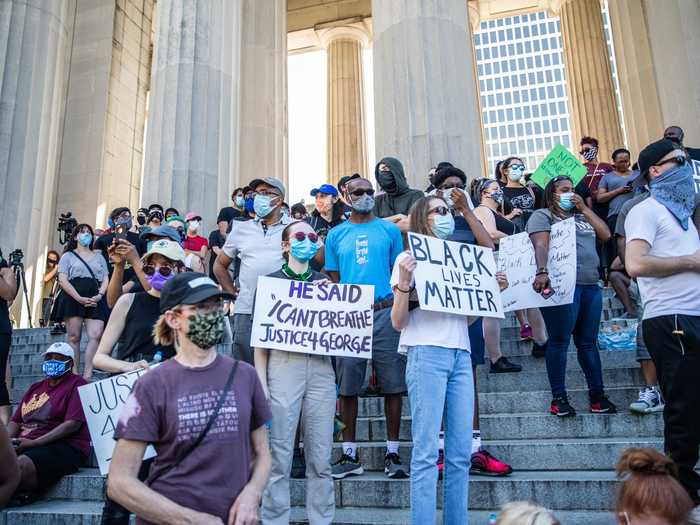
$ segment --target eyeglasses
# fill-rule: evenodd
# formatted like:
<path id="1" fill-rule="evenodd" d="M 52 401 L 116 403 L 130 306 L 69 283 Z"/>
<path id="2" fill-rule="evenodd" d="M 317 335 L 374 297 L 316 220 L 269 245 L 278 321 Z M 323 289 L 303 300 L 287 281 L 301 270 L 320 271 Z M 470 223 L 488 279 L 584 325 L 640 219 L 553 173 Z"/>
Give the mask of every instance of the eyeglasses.
<path id="1" fill-rule="evenodd" d="M 445 216 L 449 213 L 449 209 L 447 207 L 441 206 L 437 206 L 439 207 L 434 208 L 429 211 L 429 213 L 436 213 L 440 215 Z"/>
<path id="2" fill-rule="evenodd" d="M 442 190 L 446 190 L 455 189 L 464 190 L 466 185 L 462 184 L 443 184 L 445 185 L 441 185 L 439 189 Z"/>
<path id="3" fill-rule="evenodd" d="M 653 165 L 653 166 L 660 167 L 666 164 L 671 163 L 675 163 L 679 166 L 683 166 L 687 161 L 686 157 L 681 155 L 676 156 L 662 161 Z"/>
<path id="4" fill-rule="evenodd" d="M 307 233 L 299 231 L 293 234 L 294 238 L 299 241 L 304 241 L 307 237 L 312 243 L 316 243 L 318 240 L 318 236 L 316 233 L 312 232 Z"/>
<path id="5" fill-rule="evenodd" d="M 168 277 L 174 270 L 173 266 L 166 265 L 162 265 L 156 268 L 155 266 L 150 264 L 146 264 L 148 265 L 144 265 L 142 269 L 144 273 L 149 276 L 153 275 L 157 269 L 161 276 Z"/>
<path id="6" fill-rule="evenodd" d="M 350 192 L 349 193 L 354 196 L 357 197 L 361 197 L 366 194 L 370 196 L 374 196 L 375 190 L 371 188 L 366 188 L 368 189 L 357 189 Z"/>
<path id="7" fill-rule="evenodd" d="M 213 300 L 209 300 L 193 305 L 187 305 L 187 307 L 192 308 L 198 315 L 203 315 L 228 308 L 230 301 L 223 299 L 215 299 Z"/>

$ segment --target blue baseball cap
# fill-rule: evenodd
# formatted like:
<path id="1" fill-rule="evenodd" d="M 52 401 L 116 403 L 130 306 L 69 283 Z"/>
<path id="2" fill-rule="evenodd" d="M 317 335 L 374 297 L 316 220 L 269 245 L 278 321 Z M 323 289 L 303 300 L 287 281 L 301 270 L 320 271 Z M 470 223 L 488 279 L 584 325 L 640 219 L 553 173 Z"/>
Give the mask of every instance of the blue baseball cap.
<path id="1" fill-rule="evenodd" d="M 310 193 L 311 197 L 315 197 L 318 193 L 322 193 L 327 195 L 336 196 L 338 195 L 338 191 L 334 185 L 328 184 L 323 184 L 318 188 L 312 189 Z"/>

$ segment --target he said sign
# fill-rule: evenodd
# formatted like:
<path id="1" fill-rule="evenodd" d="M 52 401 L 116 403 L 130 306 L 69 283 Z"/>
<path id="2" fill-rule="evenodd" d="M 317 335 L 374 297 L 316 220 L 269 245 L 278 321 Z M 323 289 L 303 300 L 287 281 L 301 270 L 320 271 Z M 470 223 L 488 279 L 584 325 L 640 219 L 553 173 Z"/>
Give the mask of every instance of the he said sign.
<path id="1" fill-rule="evenodd" d="M 107 475 L 115 444 L 113 435 L 122 409 L 137 379 L 148 371 L 148 369 L 139 369 L 125 374 L 113 376 L 104 380 L 81 386 L 78 391 L 101 474 Z M 155 449 L 149 445 L 144 455 L 144 460 L 156 456 Z"/>
<path id="2" fill-rule="evenodd" d="M 492 250 L 478 246 L 443 240 L 409 232 L 408 241 L 411 252 L 418 262 L 414 276 L 421 309 L 471 316 L 504 318 L 500 289 L 495 277 L 496 267 Z"/>
<path id="3" fill-rule="evenodd" d="M 533 245 L 527 233 L 522 233 L 501 239 L 499 247 L 498 270 L 506 274 L 509 284 L 502 296 L 504 311 L 510 311 L 530 308 L 554 306 L 572 303 L 576 284 L 576 229 L 574 217 L 553 225 L 550 234 L 548 264 L 547 264 L 551 286 L 555 293 L 547 299 L 535 292 L 532 286 L 537 268 Z"/>
<path id="4" fill-rule="evenodd" d="M 258 280 L 250 345 L 254 347 L 329 356 L 371 358 L 373 321 L 373 286 L 367 285 L 329 284 L 316 285 L 312 283 L 262 276 Z"/>
<path id="5" fill-rule="evenodd" d="M 558 143 L 545 158 L 532 175 L 531 180 L 544 189 L 549 181 L 557 176 L 564 175 L 570 177 L 575 187 L 580 182 L 587 173 L 586 167 L 581 164 L 575 156 L 562 145 Z"/>

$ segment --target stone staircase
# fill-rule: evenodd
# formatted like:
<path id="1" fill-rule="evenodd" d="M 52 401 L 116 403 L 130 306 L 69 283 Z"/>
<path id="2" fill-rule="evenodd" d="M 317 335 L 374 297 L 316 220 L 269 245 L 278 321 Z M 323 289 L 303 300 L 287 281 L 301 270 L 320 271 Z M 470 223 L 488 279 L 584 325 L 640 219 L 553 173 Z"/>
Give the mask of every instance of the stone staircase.
<path id="1" fill-rule="evenodd" d="M 568 360 L 567 385 L 573 406 L 578 409 L 577 417 L 560 420 L 547 414 L 550 397 L 544 361 L 530 357 L 530 345 L 519 343 L 517 322 L 512 314 L 504 321 L 502 352 L 523 365 L 523 373 L 489 375 L 486 365 L 477 371 L 481 413 L 481 429 L 485 447 L 493 454 L 512 465 L 516 472 L 506 478 L 471 477 L 469 495 L 470 519 L 473 524 L 486 524 L 491 513 L 510 501 L 529 500 L 553 509 L 563 524 L 613 524 L 615 520 L 612 511 L 617 483 L 612 469 L 623 449 L 632 446 L 662 448 L 662 419 L 660 414 L 641 416 L 629 413 L 627 406 L 635 399 L 642 380 L 634 351 L 601 351 L 607 393 L 621 411 L 613 416 L 588 414 L 585 382 L 572 345 Z M 336 482 L 336 524 L 401 525 L 410 523 L 410 493 L 408 480 L 388 480 L 383 473 L 386 433 L 382 399 L 362 398 L 360 404 L 358 427 L 359 454 L 366 471 L 365 475 Z M 66 477 L 47 493 L 45 500 L 23 508 L 0 512 L 0 525 L 50 524 L 85 525 L 98 524 L 105 481 L 95 468 L 87 468 L 74 475 Z M 11 395 L 17 401 L 28 385 L 40 377 L 40 352 L 53 340 L 46 331 L 16 331 L 11 359 L 14 382 Z M 304 498 L 305 484 L 303 480 L 292 480 L 293 523 L 305 523 Z M 401 430 L 401 454 L 405 462 L 409 461 L 412 448 L 410 411 L 406 399 Z M 619 302 L 612 298 L 611 290 L 604 291 L 603 325 L 622 312 Z M 336 446 L 334 456 L 339 457 L 340 447 Z"/>

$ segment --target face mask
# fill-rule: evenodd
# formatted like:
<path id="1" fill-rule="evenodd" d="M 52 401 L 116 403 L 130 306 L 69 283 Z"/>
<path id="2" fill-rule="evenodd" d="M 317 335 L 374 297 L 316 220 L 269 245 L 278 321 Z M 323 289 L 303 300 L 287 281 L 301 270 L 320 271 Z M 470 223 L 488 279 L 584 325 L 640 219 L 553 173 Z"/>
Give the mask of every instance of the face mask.
<path id="1" fill-rule="evenodd" d="M 396 191 L 397 186 L 394 174 L 390 171 L 380 171 L 377 175 L 377 181 L 379 185 L 384 191 L 388 193 L 392 193 Z"/>
<path id="2" fill-rule="evenodd" d="M 520 180 L 523 176 L 524 172 L 524 166 L 516 165 L 511 167 L 508 176 L 510 180 L 516 182 Z"/>
<path id="3" fill-rule="evenodd" d="M 85 233 L 80 233 L 77 238 L 78 241 L 80 245 L 84 247 L 88 247 L 90 244 L 92 240 L 92 235 L 87 232 L 83 232 Z"/>
<path id="4" fill-rule="evenodd" d="M 145 225 L 146 221 L 146 216 L 142 215 L 138 215 L 137 218 L 137 223 L 142 226 Z"/>
<path id="5" fill-rule="evenodd" d="M 575 206 L 571 199 L 575 193 L 570 192 L 558 194 L 559 200 L 559 207 L 565 211 L 569 211 L 575 207 Z"/>
<path id="6" fill-rule="evenodd" d="M 245 200 L 243 196 L 237 196 L 234 201 L 235 205 L 239 208 L 243 208 L 245 205 Z"/>
<path id="7" fill-rule="evenodd" d="M 127 230 L 131 229 L 133 222 L 131 218 L 124 220 L 119 220 L 117 221 L 117 225 L 121 225 L 125 226 Z"/>
<path id="8" fill-rule="evenodd" d="M 499 190 L 489 195 L 499 206 L 503 203 L 504 196 L 503 191 Z"/>
<path id="9" fill-rule="evenodd" d="M 194 231 L 193 232 L 198 230 L 200 224 L 199 221 L 193 220 L 188 223 L 188 227 L 190 231 Z"/>
<path id="10" fill-rule="evenodd" d="M 444 240 L 454 233 L 455 224 L 453 216 L 449 213 L 443 216 L 438 214 L 434 215 L 433 222 L 431 228 L 433 233 L 436 237 Z"/>
<path id="11" fill-rule="evenodd" d="M 146 279 L 153 289 L 160 292 L 167 282 L 175 276 L 175 272 L 171 272 L 168 276 L 164 276 L 157 270 L 151 275 L 145 275 Z"/>
<path id="12" fill-rule="evenodd" d="M 67 362 L 58 360 L 45 360 L 42 365 L 42 371 L 46 377 L 50 378 L 54 378 L 59 377 L 63 375 L 68 371 L 67 366 Z"/>
<path id="13" fill-rule="evenodd" d="M 357 212 L 363 214 L 367 214 L 371 213 L 374 207 L 375 202 L 374 197 L 366 194 L 364 194 L 352 203 L 352 208 Z"/>
<path id="14" fill-rule="evenodd" d="M 191 342 L 203 350 L 207 350 L 222 341 L 224 330 L 224 314 L 222 310 L 218 310 L 205 314 L 196 314 L 189 317 L 189 329 L 187 335 Z"/>
<path id="15" fill-rule="evenodd" d="M 254 210 L 257 216 L 263 218 L 268 216 L 273 212 L 274 208 L 271 203 L 275 197 L 268 196 L 264 195 L 256 195 L 254 199 Z"/>
<path id="16" fill-rule="evenodd" d="M 582 155 L 587 161 L 592 161 L 596 158 L 598 151 L 598 147 L 594 146 L 589 149 L 585 151 Z"/>
<path id="17" fill-rule="evenodd" d="M 254 199 L 252 198 L 246 198 L 248 199 L 244 199 L 245 209 L 245 211 L 250 212 L 254 212 Z"/>
<path id="18" fill-rule="evenodd" d="M 319 248 L 317 243 L 313 243 L 307 237 L 302 241 L 295 239 L 290 242 L 291 248 L 290 250 L 293 257 L 300 262 L 307 262 L 316 254 Z"/>

